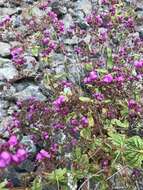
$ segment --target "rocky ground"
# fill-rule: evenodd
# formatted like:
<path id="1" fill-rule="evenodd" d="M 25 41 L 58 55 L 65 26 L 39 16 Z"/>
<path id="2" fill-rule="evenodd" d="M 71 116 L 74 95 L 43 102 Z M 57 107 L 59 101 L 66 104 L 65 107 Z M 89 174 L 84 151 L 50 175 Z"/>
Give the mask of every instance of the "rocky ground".
<path id="1" fill-rule="evenodd" d="M 85 41 L 87 42 L 90 41 L 90 35 L 88 26 L 84 19 L 85 16 L 91 13 L 92 10 L 97 6 L 98 0 L 56 0 L 52 1 L 49 5 L 49 10 L 53 10 L 57 14 L 60 19 L 62 19 L 67 30 L 71 25 L 76 24 L 82 29 L 86 30 L 87 32 L 86 36 L 70 36 L 70 34 L 64 36 L 62 40 L 67 50 L 67 54 L 66 61 L 64 54 L 60 52 L 61 51 L 53 53 L 52 57 L 53 63 L 51 69 L 42 64 L 44 63 L 38 58 L 38 59 L 29 52 L 24 53 L 24 57 L 26 60 L 25 68 L 21 71 L 12 63 L 12 58 L 10 52 L 11 48 L 18 44 L 22 45 L 22 40 L 18 42 L 15 35 L 15 31 L 26 33 L 23 18 L 30 17 L 27 12 L 32 9 L 32 15 L 40 20 L 44 13 L 42 10 L 37 9 L 37 4 L 41 2 L 40 0 L 0 0 L 0 19 L 1 21 L 5 16 L 9 15 L 12 19 L 13 29 L 11 32 L 8 28 L 4 30 L 0 30 L 0 135 L 3 134 L 7 137 L 7 131 L 5 131 L 5 126 L 8 123 L 12 113 L 17 108 L 15 104 L 17 100 L 26 99 L 33 96 L 40 100 L 46 100 L 50 95 L 50 90 L 44 85 L 43 81 L 43 77 L 46 72 L 52 72 L 56 74 L 61 74 L 68 70 L 68 78 L 77 84 L 80 80 L 79 74 L 82 70 L 76 61 L 76 54 L 74 53 L 74 49 L 80 42 Z M 19 166 L 15 168 L 10 168 L 3 177 L 11 178 L 15 187 L 21 186 L 22 181 L 21 180 L 21 176 L 25 176 L 27 172 L 33 172 L 35 168 L 33 162 L 29 159 Z M 136 28 L 136 35 L 140 35 L 143 39 L 143 0 L 125 0 L 128 5 L 134 4 L 136 8 L 135 12 L 136 12 L 141 21 Z M 23 137 L 23 141 L 30 144 L 30 148 L 34 153 L 35 148 L 31 140 L 27 136 Z M 23 40 L 28 42 L 29 38 L 31 40 L 33 34 L 27 34 Z M 49 190 L 52 190 L 51 186 Z"/>

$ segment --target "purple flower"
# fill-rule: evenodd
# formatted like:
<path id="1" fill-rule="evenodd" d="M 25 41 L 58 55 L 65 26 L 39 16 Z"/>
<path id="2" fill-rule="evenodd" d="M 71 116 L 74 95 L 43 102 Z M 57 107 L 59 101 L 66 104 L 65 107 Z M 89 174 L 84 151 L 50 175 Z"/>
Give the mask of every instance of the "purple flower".
<path id="1" fill-rule="evenodd" d="M 53 144 L 50 149 L 50 150 L 53 154 L 57 152 L 58 149 L 58 145 L 57 144 Z"/>
<path id="2" fill-rule="evenodd" d="M 10 156 L 12 157 L 12 161 L 17 164 L 21 163 L 20 162 L 20 161 L 19 157 L 15 154 L 15 155 Z"/>
<path id="3" fill-rule="evenodd" d="M 111 74 L 108 74 L 104 76 L 102 80 L 104 83 L 111 83 L 113 80 L 113 78 Z"/>
<path id="4" fill-rule="evenodd" d="M 41 161 L 46 158 L 50 159 L 51 157 L 51 156 L 48 152 L 43 149 L 37 154 L 36 159 L 39 161 Z"/>
<path id="5" fill-rule="evenodd" d="M 64 129 L 65 126 L 63 124 L 57 123 L 58 124 L 54 124 L 53 127 L 56 129 Z"/>
<path id="6" fill-rule="evenodd" d="M 97 73 L 95 71 L 91 71 L 89 74 L 89 77 L 91 81 L 93 81 L 97 79 Z"/>
<path id="7" fill-rule="evenodd" d="M 43 38 L 45 39 L 42 39 L 42 44 L 44 45 L 48 45 L 50 41 L 51 40 L 47 37 Z"/>
<path id="8" fill-rule="evenodd" d="M 88 118 L 84 116 L 81 118 L 81 123 L 83 126 L 87 126 L 88 124 Z"/>
<path id="9" fill-rule="evenodd" d="M 54 106 L 58 108 L 61 106 L 62 106 L 62 105 L 65 101 L 65 96 L 62 96 L 62 95 L 58 97 L 53 103 Z"/>
<path id="10" fill-rule="evenodd" d="M 78 120 L 76 119 L 71 119 L 70 122 L 70 124 L 74 126 L 78 126 L 79 124 Z"/>
<path id="11" fill-rule="evenodd" d="M 134 27 L 134 22 L 133 18 L 128 18 L 127 22 L 126 20 L 125 23 L 125 27 L 132 28 Z"/>
<path id="12" fill-rule="evenodd" d="M 135 100 L 131 99 L 128 101 L 128 105 L 129 109 L 134 109 L 136 107 L 137 103 Z"/>
<path id="13" fill-rule="evenodd" d="M 43 149 L 40 151 L 40 153 L 41 155 L 46 158 L 50 158 L 51 157 L 49 153 Z"/>
<path id="14" fill-rule="evenodd" d="M 101 101 L 104 99 L 104 95 L 100 93 L 96 93 L 92 95 L 98 100 Z"/>
<path id="15" fill-rule="evenodd" d="M 141 61 L 135 61 L 134 65 L 136 69 L 140 69 L 143 68 L 143 60 L 139 60 Z"/>
<path id="16" fill-rule="evenodd" d="M 14 57 L 16 57 L 22 54 L 23 53 L 23 49 L 21 47 L 17 47 L 12 49 L 11 50 L 11 55 Z"/>
<path id="17" fill-rule="evenodd" d="M 20 161 L 22 161 L 26 159 L 27 155 L 27 153 L 25 149 L 19 148 L 16 153 L 16 155 Z"/>
<path id="18" fill-rule="evenodd" d="M 4 160 L 2 159 L 0 159 L 0 168 L 5 168 L 7 166 Z"/>
<path id="19" fill-rule="evenodd" d="M 96 72 L 95 71 L 91 71 L 88 76 L 84 78 L 84 82 L 85 84 L 89 84 L 95 81 L 98 77 Z"/>
<path id="20" fill-rule="evenodd" d="M 44 132 L 43 135 L 43 136 L 46 141 L 49 137 L 48 132 Z"/>
<path id="21" fill-rule="evenodd" d="M 10 146 L 14 146 L 17 145 L 18 141 L 16 136 L 14 135 L 12 135 L 8 141 L 8 142 Z"/>
<path id="22" fill-rule="evenodd" d="M 5 151 L 3 151 L 0 155 L 0 160 L 3 160 L 7 166 L 8 165 L 9 165 L 11 161 L 11 156 L 9 152 Z"/>
<path id="23" fill-rule="evenodd" d="M 115 78 L 115 81 L 120 82 L 124 82 L 124 80 L 125 80 L 123 76 L 119 76 Z"/>

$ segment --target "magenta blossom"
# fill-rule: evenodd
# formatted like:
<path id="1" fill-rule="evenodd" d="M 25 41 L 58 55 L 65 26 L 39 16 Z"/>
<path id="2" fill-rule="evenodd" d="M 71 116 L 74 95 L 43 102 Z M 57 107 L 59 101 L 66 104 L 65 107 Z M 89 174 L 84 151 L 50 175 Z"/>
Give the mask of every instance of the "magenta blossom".
<path id="1" fill-rule="evenodd" d="M 143 60 L 139 60 L 141 61 L 135 61 L 134 65 L 136 69 L 140 69 L 143 68 Z"/>
<path id="2" fill-rule="evenodd" d="M 16 136 L 14 135 L 12 135 L 8 141 L 9 145 L 13 147 L 13 146 L 17 145 L 18 141 Z"/>
<path id="3" fill-rule="evenodd" d="M 111 83 L 113 80 L 113 76 L 110 74 L 108 74 L 104 76 L 102 80 L 104 83 Z"/>
<path id="4" fill-rule="evenodd" d="M 46 158 L 50 159 L 51 157 L 49 153 L 43 149 L 37 154 L 36 159 L 39 161 L 41 161 Z"/>
<path id="5" fill-rule="evenodd" d="M 1 152 L 0 156 L 0 160 L 2 160 L 6 163 L 4 164 L 8 166 L 10 164 L 11 160 L 11 154 L 9 152 L 5 151 Z"/>

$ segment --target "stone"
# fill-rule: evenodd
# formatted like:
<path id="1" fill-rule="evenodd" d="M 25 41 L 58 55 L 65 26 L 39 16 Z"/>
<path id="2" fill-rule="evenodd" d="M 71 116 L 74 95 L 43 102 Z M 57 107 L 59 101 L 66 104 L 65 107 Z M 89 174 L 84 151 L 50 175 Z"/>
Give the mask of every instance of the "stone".
<path id="1" fill-rule="evenodd" d="M 4 78 L 2 79 L 5 79 L 9 81 L 9 80 L 14 79 L 17 75 L 18 77 L 18 72 L 14 66 L 15 65 L 9 64 L 6 65 L 5 64 L 3 68 L 0 68 L 0 76 Z"/>
<path id="2" fill-rule="evenodd" d="M 2 137 L 8 137 L 9 136 L 9 132 L 7 131 L 7 127 L 10 123 L 10 117 L 6 117 L 2 118 L 2 120 L 0 122 L 0 134 L 4 136 Z"/>
<path id="3" fill-rule="evenodd" d="M 7 15 L 12 15 L 16 13 L 17 12 L 16 9 L 12 8 L 1 8 L 0 11 L 0 17 L 5 17 Z"/>
<path id="4" fill-rule="evenodd" d="M 36 151 L 36 146 L 35 146 L 33 141 L 31 140 L 30 136 L 23 136 L 23 139 L 22 137 L 21 143 L 26 145 L 26 148 L 27 152 L 31 153 L 35 153 Z"/>
<path id="5" fill-rule="evenodd" d="M 14 97 L 15 96 L 18 100 L 22 100 L 20 99 L 25 100 L 31 98 L 29 97 L 34 97 L 39 100 L 44 101 L 46 100 L 46 98 L 40 91 L 38 86 L 32 84 L 32 85 L 29 86 L 22 91 L 15 93 Z"/>
<path id="6" fill-rule="evenodd" d="M 73 20 L 71 14 L 66 14 L 63 19 L 64 24 L 65 28 L 66 29 L 67 29 L 71 26 L 73 25 Z"/>
<path id="7" fill-rule="evenodd" d="M 74 45 L 78 44 L 78 37 L 74 36 L 70 39 L 69 38 L 64 40 L 64 43 L 68 45 Z"/>
<path id="8" fill-rule="evenodd" d="M 0 100 L 0 120 L 2 120 L 5 116 L 6 118 L 7 113 L 6 115 L 6 110 L 9 106 L 7 101 Z"/>
<path id="9" fill-rule="evenodd" d="M 2 33 L 2 37 L 3 41 L 9 43 L 7 42 L 13 41 L 17 38 L 16 37 L 14 33 L 7 30 L 6 30 Z"/>
<path id="10" fill-rule="evenodd" d="M 0 42 L 0 56 L 2 57 L 6 57 L 10 55 L 10 50 L 11 46 L 7 43 L 3 42 Z"/>
<path id="11" fill-rule="evenodd" d="M 87 0 L 78 0 L 76 3 L 76 9 L 78 10 L 82 10 L 86 15 L 90 14 L 92 10 L 92 6 L 91 1 Z"/>
<path id="12" fill-rule="evenodd" d="M 37 62 L 35 58 L 29 55 L 25 55 L 24 57 L 26 61 L 24 65 L 25 65 L 25 68 L 23 70 L 24 73 L 29 73 L 31 75 L 37 74 L 36 73 L 39 67 L 39 63 Z"/>
<path id="13" fill-rule="evenodd" d="M 67 8 L 63 6 L 60 2 L 61 1 L 58 2 L 56 1 L 52 3 L 52 11 L 54 11 L 56 13 L 58 17 L 65 15 L 67 12 Z"/>

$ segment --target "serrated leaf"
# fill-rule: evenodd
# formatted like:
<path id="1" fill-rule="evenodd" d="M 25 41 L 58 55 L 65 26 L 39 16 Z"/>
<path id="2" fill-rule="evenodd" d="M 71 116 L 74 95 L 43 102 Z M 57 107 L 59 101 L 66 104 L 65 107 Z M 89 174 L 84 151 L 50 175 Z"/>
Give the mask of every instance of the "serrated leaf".
<path id="1" fill-rule="evenodd" d="M 136 136 L 129 138 L 127 142 L 127 148 L 126 153 L 125 155 L 127 160 L 131 166 L 136 167 L 140 167 L 142 166 L 143 158 L 143 141 L 139 136 Z"/>
<path id="2" fill-rule="evenodd" d="M 124 146 L 125 144 L 125 136 L 121 134 L 117 134 L 109 133 L 110 138 L 109 136 L 109 138 L 115 146 L 120 147 Z"/>
<path id="3" fill-rule="evenodd" d="M 129 123 L 126 119 L 124 122 L 119 121 L 121 120 L 116 119 L 112 119 L 111 122 L 111 124 L 116 125 L 120 127 L 127 128 L 129 127 Z"/>

